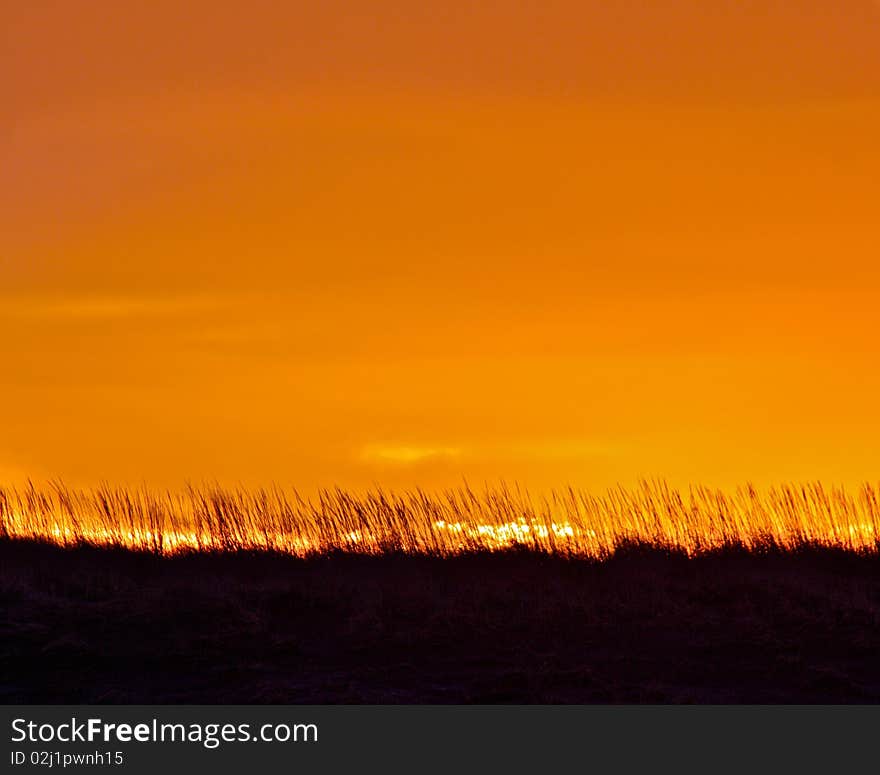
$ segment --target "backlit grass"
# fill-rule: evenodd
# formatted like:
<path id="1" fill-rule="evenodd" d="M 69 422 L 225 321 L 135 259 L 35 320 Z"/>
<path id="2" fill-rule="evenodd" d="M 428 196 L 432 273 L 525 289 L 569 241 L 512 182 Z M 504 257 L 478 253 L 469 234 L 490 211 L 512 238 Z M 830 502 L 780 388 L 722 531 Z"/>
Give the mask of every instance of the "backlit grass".
<path id="1" fill-rule="evenodd" d="M 760 492 L 748 486 L 729 493 L 698 486 L 682 492 L 659 482 L 645 482 L 635 489 L 616 488 L 598 496 L 569 488 L 537 497 L 515 487 L 502 486 L 477 492 L 467 486 L 439 493 L 374 491 L 358 495 L 341 490 L 326 491 L 311 500 L 279 488 L 250 490 L 195 486 L 178 493 L 108 487 L 80 491 L 60 484 L 0 489 L 0 536 L 42 540 L 65 545 L 87 543 L 158 552 L 265 550 L 304 556 L 339 551 L 375 554 L 398 552 L 445 556 L 478 551 L 494 551 L 520 547 L 551 554 L 603 558 L 625 544 L 640 543 L 694 555 L 726 547 L 794 549 L 807 545 L 874 553 L 880 551 L 880 511 L 877 486 L 865 485 L 853 493 L 815 483 L 802 486 L 786 485 Z"/>

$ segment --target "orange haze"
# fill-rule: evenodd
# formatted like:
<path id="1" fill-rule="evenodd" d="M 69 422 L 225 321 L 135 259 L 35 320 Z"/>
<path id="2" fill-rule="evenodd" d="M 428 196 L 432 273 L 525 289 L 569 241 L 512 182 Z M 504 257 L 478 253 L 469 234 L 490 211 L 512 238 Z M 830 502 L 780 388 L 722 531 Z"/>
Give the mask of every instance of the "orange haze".
<path id="1" fill-rule="evenodd" d="M 473 3 L 460 0 L 295 3 L 218 1 L 129 3 L 30 1 L 5 8 L 0 43 L 0 481 L 61 476 L 74 483 L 117 482 L 176 486 L 188 479 L 250 484 L 435 486 L 506 478 L 538 488 L 570 482 L 593 489 L 646 476 L 723 485 L 817 478 L 846 484 L 878 479 L 880 256 L 880 5 L 866 0 L 557 0 Z"/>

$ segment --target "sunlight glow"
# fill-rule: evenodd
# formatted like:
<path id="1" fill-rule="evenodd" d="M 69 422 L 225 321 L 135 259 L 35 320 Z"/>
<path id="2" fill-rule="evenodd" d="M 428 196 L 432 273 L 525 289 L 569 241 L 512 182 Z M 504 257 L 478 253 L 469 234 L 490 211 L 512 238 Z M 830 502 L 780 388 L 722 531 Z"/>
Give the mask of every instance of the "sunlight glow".
<path id="1" fill-rule="evenodd" d="M 446 556 L 477 551 L 500 551 L 519 547 L 550 554 L 603 559 L 627 544 L 641 544 L 695 555 L 728 547 L 790 550 L 812 545 L 863 553 L 880 552 L 880 489 L 865 484 L 856 495 L 815 484 L 774 488 L 762 493 L 748 486 L 730 494 L 704 488 L 692 488 L 686 495 L 661 483 L 644 483 L 636 490 L 615 489 L 599 497 L 568 489 L 538 499 L 504 486 L 477 493 L 465 487 L 434 495 L 419 491 L 392 493 L 378 490 L 359 496 L 340 490 L 321 493 L 315 502 L 277 489 L 255 491 L 193 488 L 179 494 L 107 488 L 79 491 L 56 484 L 49 488 L 0 488 L 0 537 L 43 540 L 65 546 L 85 543 L 170 554 L 191 551 L 271 551 L 303 556 L 338 551 L 377 554 L 392 552 Z"/>

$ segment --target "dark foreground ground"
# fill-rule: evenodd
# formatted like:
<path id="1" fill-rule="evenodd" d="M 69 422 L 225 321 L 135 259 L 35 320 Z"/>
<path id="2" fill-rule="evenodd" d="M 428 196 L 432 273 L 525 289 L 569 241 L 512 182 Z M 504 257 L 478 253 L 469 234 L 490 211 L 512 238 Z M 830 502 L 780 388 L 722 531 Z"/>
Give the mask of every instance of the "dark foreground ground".
<path id="1" fill-rule="evenodd" d="M 446 559 L 338 556 L 305 561 L 275 556 L 191 556 L 172 559 L 90 548 L 63 550 L 43 545 L 5 541 L 0 543 L 0 694 L 2 702 L 221 703 L 287 703 L 880 702 L 880 560 L 827 551 L 758 555 L 735 551 L 693 560 L 656 551 L 631 549 L 604 563 L 562 560 L 522 553 Z"/>

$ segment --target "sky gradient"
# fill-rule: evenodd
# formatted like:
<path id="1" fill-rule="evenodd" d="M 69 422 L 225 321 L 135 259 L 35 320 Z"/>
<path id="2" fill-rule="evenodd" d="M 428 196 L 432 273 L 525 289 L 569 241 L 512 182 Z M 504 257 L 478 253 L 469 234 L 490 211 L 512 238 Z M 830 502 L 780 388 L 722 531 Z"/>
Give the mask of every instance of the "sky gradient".
<path id="1" fill-rule="evenodd" d="M 426 486 L 515 479 L 534 488 L 571 483 L 597 489 L 646 477 L 722 485 L 814 479 L 851 484 L 878 478 L 880 281 L 877 204 L 880 199 L 880 3 L 698 0 L 467 3 L 333 0 L 306 9 L 267 1 L 122 4 L 34 0 L 4 11 L 0 55 L 0 165 L 0 478 L 179 485 L 188 480 L 317 486 Z"/>

